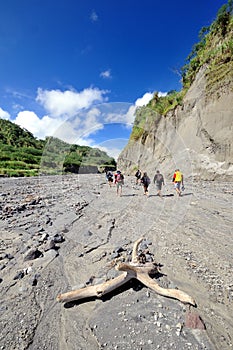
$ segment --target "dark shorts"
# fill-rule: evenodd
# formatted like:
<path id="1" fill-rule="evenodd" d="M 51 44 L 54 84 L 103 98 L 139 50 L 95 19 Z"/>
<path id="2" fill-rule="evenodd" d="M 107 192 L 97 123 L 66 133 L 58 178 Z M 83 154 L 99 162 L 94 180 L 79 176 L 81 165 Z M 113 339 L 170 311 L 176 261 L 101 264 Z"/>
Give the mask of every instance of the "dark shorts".
<path id="1" fill-rule="evenodd" d="M 175 182 L 174 185 L 175 190 L 176 188 L 179 189 L 180 189 L 181 185 L 181 182 Z"/>

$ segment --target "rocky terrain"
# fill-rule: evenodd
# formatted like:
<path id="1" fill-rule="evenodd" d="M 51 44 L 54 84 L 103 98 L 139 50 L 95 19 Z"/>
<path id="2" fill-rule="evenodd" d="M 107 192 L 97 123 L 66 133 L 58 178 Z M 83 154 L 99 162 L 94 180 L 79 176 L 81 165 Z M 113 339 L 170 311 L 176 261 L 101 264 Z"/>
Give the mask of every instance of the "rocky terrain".
<path id="1" fill-rule="evenodd" d="M 103 174 L 83 175 L 24 178 L 0 178 L 0 214 L 1 218 L 0 283 L 1 302 L 0 311 L 0 349 L 15 350 L 30 349 L 65 349 L 69 350 L 100 349 L 190 349 L 227 350 L 233 348 L 233 322 L 232 318 L 233 300 L 233 281 L 232 277 L 233 257 L 232 218 L 233 183 L 201 182 L 186 181 L 183 197 L 176 197 L 169 177 L 163 192 L 163 199 L 157 197 L 154 186 L 150 184 L 150 197 L 145 197 L 141 186 L 136 186 L 134 177 L 126 176 L 122 197 L 117 197 L 115 187 L 110 188 Z M 186 305 L 179 301 L 160 296 L 136 280 L 131 280 L 124 286 L 100 298 L 92 298 L 63 304 L 56 301 L 58 294 L 111 280 L 121 273 L 115 269 L 116 262 L 130 260 L 134 242 L 141 236 L 145 237 L 139 249 L 146 249 L 149 258 L 159 263 L 161 273 L 154 277 L 162 287 L 180 289 L 196 299 L 196 307 Z"/>

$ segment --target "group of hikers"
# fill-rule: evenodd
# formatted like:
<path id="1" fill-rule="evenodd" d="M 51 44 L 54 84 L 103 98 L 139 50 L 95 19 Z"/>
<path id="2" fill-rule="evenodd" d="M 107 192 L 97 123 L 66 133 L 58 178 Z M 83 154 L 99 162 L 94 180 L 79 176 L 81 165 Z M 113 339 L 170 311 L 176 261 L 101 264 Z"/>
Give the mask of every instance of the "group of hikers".
<path id="1" fill-rule="evenodd" d="M 118 169 L 114 175 L 111 171 L 106 171 L 106 178 L 110 186 L 111 187 L 114 183 L 116 186 L 116 194 L 119 196 L 123 195 L 122 194 L 122 187 L 124 184 L 124 176 L 119 169 Z M 140 169 L 138 169 L 135 174 L 136 180 L 136 185 L 143 185 L 144 193 L 148 197 L 149 193 L 148 189 L 151 182 L 150 178 L 149 177 L 146 171 L 142 173 Z M 182 190 L 184 190 L 184 179 L 183 175 L 180 171 L 179 169 L 176 169 L 173 175 L 172 181 L 174 185 L 174 189 L 175 189 L 178 196 L 182 196 Z M 155 174 L 153 179 L 153 183 L 155 184 L 157 190 L 157 194 L 161 199 L 162 197 L 162 186 L 165 186 L 164 176 L 161 174 L 159 170 L 157 170 Z"/>
<path id="2" fill-rule="evenodd" d="M 122 187 L 124 183 L 124 175 L 120 172 L 122 171 L 118 170 L 117 171 L 114 175 L 111 171 L 107 171 L 106 174 L 106 178 L 108 182 L 110 187 L 113 185 L 113 182 L 116 186 L 117 195 L 120 196 L 122 195 Z"/>

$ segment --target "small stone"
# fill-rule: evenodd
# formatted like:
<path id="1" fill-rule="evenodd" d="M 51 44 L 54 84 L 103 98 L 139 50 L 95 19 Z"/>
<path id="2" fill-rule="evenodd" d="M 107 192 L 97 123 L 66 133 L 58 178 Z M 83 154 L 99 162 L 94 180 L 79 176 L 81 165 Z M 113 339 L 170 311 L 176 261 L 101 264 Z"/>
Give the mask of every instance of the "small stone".
<path id="1" fill-rule="evenodd" d="M 36 286 L 38 282 L 38 275 L 37 275 L 33 276 L 33 277 L 31 281 L 31 285 L 33 286 Z"/>
<path id="2" fill-rule="evenodd" d="M 33 248 L 29 250 L 26 254 L 24 258 L 24 261 L 33 260 L 38 258 L 42 255 L 42 251 L 41 253 L 37 248 Z"/>
<path id="3" fill-rule="evenodd" d="M 25 272 L 21 271 L 19 272 L 18 272 L 14 278 L 13 279 L 13 280 L 22 279 L 24 277 L 24 273 Z"/>
<path id="4" fill-rule="evenodd" d="M 200 316 L 195 312 L 189 312 L 186 314 L 185 321 L 185 325 L 187 328 L 191 328 L 196 329 L 205 330 L 206 328 L 204 323 Z"/>
<path id="5" fill-rule="evenodd" d="M 115 252 L 116 253 L 111 254 L 111 259 L 115 259 L 119 257 L 119 253 Z"/>
<path id="6" fill-rule="evenodd" d="M 6 258 L 10 260 L 14 258 L 15 257 L 11 254 L 6 254 L 5 257 Z"/>
<path id="7" fill-rule="evenodd" d="M 54 240 L 52 239 L 53 240 L 48 240 L 44 245 L 43 247 L 44 251 L 47 251 L 51 249 L 55 249 L 56 248 Z"/>
<path id="8" fill-rule="evenodd" d="M 119 253 L 124 251 L 123 247 L 119 246 L 121 247 L 118 247 L 114 249 L 114 253 Z"/>
<path id="9" fill-rule="evenodd" d="M 39 238 L 39 242 L 43 242 L 43 241 L 47 240 L 48 236 L 48 234 L 47 233 L 43 233 L 40 239 Z"/>
<path id="10" fill-rule="evenodd" d="M 53 241 L 56 243 L 61 243 L 65 241 L 65 240 L 64 236 L 59 233 L 56 233 L 53 237 Z"/>

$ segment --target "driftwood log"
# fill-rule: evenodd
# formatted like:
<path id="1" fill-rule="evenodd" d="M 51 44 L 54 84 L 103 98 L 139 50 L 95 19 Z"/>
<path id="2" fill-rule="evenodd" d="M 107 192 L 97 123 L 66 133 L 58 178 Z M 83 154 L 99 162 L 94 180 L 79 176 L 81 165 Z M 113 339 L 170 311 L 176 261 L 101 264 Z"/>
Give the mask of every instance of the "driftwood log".
<path id="1" fill-rule="evenodd" d="M 122 271 L 122 274 L 112 279 L 100 284 L 89 286 L 84 287 L 80 289 L 57 295 L 57 301 L 62 302 L 66 302 L 75 301 L 86 298 L 95 297 L 99 298 L 108 293 L 111 292 L 124 284 L 130 280 L 134 278 L 138 280 L 146 286 L 160 295 L 167 297 L 173 298 L 181 301 L 181 302 L 195 306 L 196 304 L 193 298 L 184 292 L 180 290 L 176 289 L 168 289 L 160 287 L 158 283 L 150 276 L 159 272 L 159 267 L 157 263 L 151 262 L 146 262 L 144 254 L 138 254 L 138 249 L 139 245 L 145 238 L 140 238 L 134 243 L 131 262 L 127 263 L 123 262 L 117 264 L 115 268 L 119 271 Z"/>

